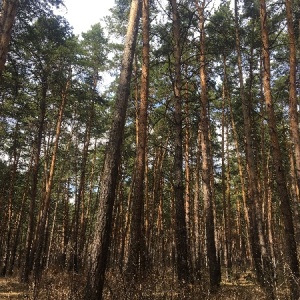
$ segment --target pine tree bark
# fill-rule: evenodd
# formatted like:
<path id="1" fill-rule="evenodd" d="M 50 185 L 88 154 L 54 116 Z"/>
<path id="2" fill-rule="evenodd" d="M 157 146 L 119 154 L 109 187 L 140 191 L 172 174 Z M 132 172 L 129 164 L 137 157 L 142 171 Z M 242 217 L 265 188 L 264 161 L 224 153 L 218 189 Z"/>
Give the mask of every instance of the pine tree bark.
<path id="1" fill-rule="evenodd" d="M 223 53 L 223 63 L 224 77 L 223 84 L 222 101 L 223 99 L 222 108 L 222 187 L 223 207 L 224 223 L 224 227 L 225 237 L 224 235 L 225 242 L 224 253 L 224 257 L 226 268 L 226 275 L 227 279 L 230 279 L 232 272 L 232 254 L 231 231 L 231 220 L 230 189 L 230 174 L 229 159 L 230 161 L 229 152 L 229 143 L 228 138 L 229 129 L 229 125 L 227 119 L 226 109 L 230 100 L 229 97 L 227 75 L 226 55 Z M 227 153 L 227 159 L 225 158 Z"/>
<path id="2" fill-rule="evenodd" d="M 0 78 L 2 74 L 5 66 L 5 65 L 9 48 L 9 45 L 11 38 L 12 29 L 15 22 L 18 4 L 18 0 L 3 0 L 2 6 L 0 14 Z"/>
<path id="3" fill-rule="evenodd" d="M 261 26 L 262 48 L 263 70 L 263 83 L 264 97 L 266 106 L 266 110 L 268 118 L 268 123 L 269 133 L 271 141 L 273 165 L 275 169 L 276 180 L 280 202 L 280 211 L 285 230 L 284 229 L 285 247 L 287 262 L 290 271 L 289 278 L 292 299 L 299 299 L 300 295 L 299 287 L 297 281 L 299 278 L 299 264 L 297 256 L 297 249 L 295 240 L 293 220 L 290 195 L 287 188 L 286 176 L 284 170 L 282 155 L 280 147 L 279 138 L 277 130 L 277 122 L 273 105 L 271 90 L 271 69 L 270 64 L 269 41 L 267 22 L 268 20 L 265 0 L 260 0 L 260 22 Z"/>
<path id="4" fill-rule="evenodd" d="M 297 98 L 297 86 L 296 82 L 297 66 L 297 61 L 296 40 L 294 30 L 294 26 L 292 8 L 292 0 L 286 0 L 285 3 L 289 42 L 289 64 L 290 68 L 289 77 L 289 106 L 290 128 L 290 133 L 293 146 L 295 161 L 296 180 L 297 180 L 298 189 L 300 189 L 300 147 L 299 124 L 299 119 L 297 107 L 298 103 Z"/>
<path id="5" fill-rule="evenodd" d="M 129 255 L 127 268 L 127 272 L 133 280 L 142 279 L 144 276 L 146 264 L 146 248 L 145 231 L 143 219 L 144 215 L 144 190 L 146 151 L 148 124 L 148 105 L 149 83 L 149 0 L 142 0 L 142 30 L 143 38 L 142 61 L 141 91 L 138 117 L 136 121 L 138 123 L 136 156 L 135 181 L 133 195 L 133 206 L 131 226 L 130 234 Z"/>
<path id="6" fill-rule="evenodd" d="M 175 69 L 175 76 L 173 84 L 174 96 L 174 103 L 175 107 L 174 114 L 174 129 L 175 135 L 174 140 L 175 144 L 174 169 L 174 186 L 175 208 L 176 219 L 175 224 L 175 235 L 177 255 L 177 273 L 179 281 L 183 281 L 188 282 L 190 279 L 189 260 L 187 240 L 187 232 L 185 216 L 184 198 L 183 157 L 183 140 L 182 117 L 182 104 L 181 87 L 182 83 L 181 76 L 181 59 L 180 36 L 180 23 L 176 0 L 171 0 L 170 3 L 172 8 L 173 30 L 174 47 Z"/>
<path id="7" fill-rule="evenodd" d="M 289 46 L 290 73 L 289 76 L 289 103 L 290 125 L 290 131 L 293 147 L 295 159 L 296 173 L 297 179 L 298 189 L 300 189 L 300 145 L 299 124 L 299 120 L 297 108 L 298 103 L 297 100 L 297 85 L 296 81 L 297 67 L 297 60 L 296 41 L 294 29 L 294 25 L 292 9 L 292 0 L 286 0 L 285 2 L 287 23 L 288 28 Z"/>
<path id="8" fill-rule="evenodd" d="M 18 165 L 20 156 L 20 151 L 18 145 L 18 141 L 19 123 L 17 123 L 15 127 L 14 133 L 13 152 L 10 158 L 11 163 L 10 168 L 10 174 L 9 187 L 7 201 L 6 209 L 4 209 L 6 213 L 4 218 L 7 225 L 3 233 L 3 236 L 6 241 L 4 244 L 6 246 L 3 254 L 2 263 L 0 267 L 0 275 L 5 276 L 9 267 L 9 262 L 11 259 L 12 250 L 11 252 L 11 244 L 13 237 L 14 231 L 13 226 L 15 214 L 13 211 L 14 201 L 14 192 L 16 180 L 17 170 Z"/>
<path id="9" fill-rule="evenodd" d="M 253 147 L 253 135 L 251 121 L 251 102 L 247 100 L 245 95 L 241 53 L 237 7 L 237 1 L 235 1 L 235 16 L 236 38 L 236 47 L 238 55 L 237 58 L 238 62 L 240 90 L 244 123 L 245 145 L 247 170 L 249 186 L 249 191 L 247 204 L 250 212 L 250 224 L 251 228 L 250 233 L 252 252 L 257 277 L 259 282 L 267 291 L 269 297 L 273 299 L 275 297 L 274 280 L 274 270 L 271 259 L 270 260 L 269 250 L 263 229 L 263 219 L 262 206 L 259 200 L 258 181 L 258 177 L 256 169 Z"/>
<path id="10" fill-rule="evenodd" d="M 114 202 L 116 193 L 117 181 L 121 156 L 121 150 L 125 121 L 127 107 L 130 89 L 130 85 L 133 61 L 135 50 L 141 2 L 140 0 L 132 0 L 125 44 L 121 69 L 120 79 L 118 89 L 116 102 L 113 115 L 113 122 L 110 131 L 101 183 L 99 205 L 95 223 L 94 236 L 91 247 L 91 254 L 88 268 L 87 283 L 85 293 L 85 300 L 102 299 L 104 283 L 112 225 L 112 218 Z"/>
<path id="11" fill-rule="evenodd" d="M 220 262 L 217 256 L 215 238 L 215 227 L 214 206 L 213 175 L 212 173 L 213 169 L 213 165 L 211 153 L 210 136 L 209 132 L 210 128 L 209 119 L 208 105 L 207 82 L 205 50 L 205 31 L 204 26 L 205 18 L 204 14 L 205 6 L 205 1 L 202 1 L 201 6 L 197 0 L 196 2 L 199 15 L 200 39 L 200 82 L 201 88 L 200 111 L 200 124 L 199 122 L 201 138 L 202 164 L 203 204 L 206 235 L 207 251 L 209 268 L 210 286 L 211 291 L 213 292 L 220 286 L 221 278 L 221 273 Z"/>
<path id="12" fill-rule="evenodd" d="M 44 130 L 46 115 L 46 102 L 48 87 L 49 87 L 48 80 L 48 75 L 49 70 L 45 70 L 42 77 L 41 99 L 39 107 L 40 111 L 39 119 L 38 124 L 38 130 L 36 138 L 34 142 L 32 158 L 33 162 L 30 172 L 32 175 L 30 191 L 30 201 L 28 227 L 27 232 L 26 243 L 25 258 L 24 267 L 21 275 L 21 279 L 24 283 L 29 281 L 29 276 L 32 270 L 33 264 L 33 249 L 34 231 L 36 223 L 36 216 L 35 212 L 36 208 L 36 203 L 38 187 L 38 183 L 40 164 L 40 156 L 42 145 Z"/>
<path id="13" fill-rule="evenodd" d="M 200 208 L 200 195 L 201 185 L 200 181 L 201 181 L 200 175 L 201 155 L 201 135 L 200 128 L 198 128 L 197 137 L 196 163 L 195 170 L 194 200 L 193 201 L 194 205 L 193 218 L 193 226 L 194 246 L 192 260 L 194 275 L 195 279 L 200 279 L 201 275 L 201 271 L 200 267 L 201 263 L 201 253 L 205 252 L 200 250 L 202 244 L 201 242 L 203 234 L 201 231 Z"/>
<path id="14" fill-rule="evenodd" d="M 74 241 L 73 252 L 74 250 L 73 257 L 72 267 L 75 272 L 78 272 L 82 264 L 84 243 L 85 243 L 86 214 L 85 207 L 85 197 L 86 175 L 86 168 L 88 157 L 88 153 L 90 142 L 90 138 L 92 125 L 94 117 L 94 100 L 93 100 L 89 107 L 89 113 L 84 136 L 81 165 L 80 166 L 80 174 L 79 185 L 75 202 L 74 223 L 74 230 L 73 237 Z M 97 83 L 95 81 L 93 89 L 95 91 Z"/>
<path id="15" fill-rule="evenodd" d="M 70 84 L 70 80 L 68 80 L 64 89 L 61 96 L 61 102 L 58 114 L 56 128 L 54 143 L 52 153 L 51 162 L 47 179 L 43 200 L 39 216 L 39 220 L 37 226 L 36 233 L 36 237 L 34 241 L 32 250 L 33 264 L 34 276 L 36 280 L 39 280 L 41 276 L 43 264 L 42 261 L 45 239 L 45 231 L 49 213 L 49 209 L 51 201 L 51 194 L 53 186 L 54 175 L 55 171 L 56 162 L 62 123 L 64 111 L 67 99 L 67 95 Z"/>
<path id="16" fill-rule="evenodd" d="M 234 142 L 236 149 L 236 153 L 238 164 L 238 172 L 240 180 L 242 192 L 242 201 L 243 215 L 245 224 L 246 234 L 245 238 L 246 252 L 246 256 L 252 267 L 253 263 L 253 259 L 252 261 L 253 256 L 251 251 L 250 238 L 251 234 L 250 229 L 250 221 L 247 204 L 247 198 L 245 182 L 245 173 L 243 169 L 241 154 L 241 153 L 238 141 L 238 135 L 236 127 L 232 108 L 231 101 L 230 99 L 229 103 L 232 128 L 234 138 Z M 240 237 L 242 240 L 242 235 L 241 234 Z"/>

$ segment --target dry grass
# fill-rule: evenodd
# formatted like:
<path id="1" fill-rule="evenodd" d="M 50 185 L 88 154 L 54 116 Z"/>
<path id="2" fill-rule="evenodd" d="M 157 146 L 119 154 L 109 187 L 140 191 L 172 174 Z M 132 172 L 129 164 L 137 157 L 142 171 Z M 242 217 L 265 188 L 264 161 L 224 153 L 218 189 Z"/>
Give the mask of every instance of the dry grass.
<path id="1" fill-rule="evenodd" d="M 44 273 L 41 281 L 37 284 L 32 286 L 32 293 L 34 296 L 30 299 L 39 300 L 77 300 L 82 299 L 84 285 L 83 280 L 84 277 L 73 272 L 57 272 L 49 271 Z"/>
<path id="2" fill-rule="evenodd" d="M 199 282 L 192 285 L 190 284 L 179 285 L 176 278 L 172 272 L 166 272 L 162 274 L 157 273 L 150 274 L 147 279 L 136 285 L 131 285 L 127 283 L 120 272 L 111 271 L 107 273 L 107 278 L 105 286 L 105 290 L 104 300 L 179 300 L 183 299 L 190 300 L 201 299 L 206 300 L 266 300 L 267 298 L 264 293 L 255 282 L 254 278 L 249 272 L 243 274 L 233 281 L 229 282 L 223 281 L 221 287 L 215 294 L 211 294 L 208 289 L 208 285 L 205 278 Z M 43 274 L 43 278 L 38 285 L 30 284 L 29 288 L 25 285 L 18 282 L 16 278 L 0 278 L 0 300 L 9 299 L 48 300 L 83 300 L 84 276 L 72 273 L 48 271 Z M 280 291 L 278 299 L 286 299 L 286 294 Z"/>
<path id="3" fill-rule="evenodd" d="M 232 300 L 236 299 L 243 300 L 254 300 L 258 299 L 262 300 L 266 299 L 264 292 L 254 283 L 254 279 L 251 274 L 247 273 L 243 274 L 239 279 L 232 282 L 223 282 L 219 290 L 215 294 L 210 293 L 208 281 L 204 277 L 199 283 L 179 285 L 174 274 L 171 272 L 166 272 L 163 274 L 152 274 L 148 276 L 146 281 L 142 282 L 138 285 L 131 286 L 127 284 L 125 280 L 120 273 L 113 272 L 107 274 L 107 279 L 105 293 L 105 300 L 114 300 L 118 299 L 127 300 L 155 300 L 168 300 L 166 299 L 179 300 L 183 299 L 192 300 L 198 299 L 217 300 Z"/>
<path id="4" fill-rule="evenodd" d="M 14 278 L 0 278 L 0 300 L 9 299 L 30 299 L 30 294 L 26 285 L 20 283 Z"/>

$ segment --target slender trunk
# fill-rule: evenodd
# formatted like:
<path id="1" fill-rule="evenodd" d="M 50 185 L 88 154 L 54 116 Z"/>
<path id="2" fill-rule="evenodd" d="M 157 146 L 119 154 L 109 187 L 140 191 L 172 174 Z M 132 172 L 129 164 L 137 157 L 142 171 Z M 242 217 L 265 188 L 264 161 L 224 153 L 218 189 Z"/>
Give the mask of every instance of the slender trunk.
<path id="1" fill-rule="evenodd" d="M 3 264 L 1 267 L 0 274 L 1 276 L 5 276 L 7 271 L 9 262 L 11 258 L 11 241 L 13 238 L 14 228 L 13 230 L 14 216 L 13 210 L 14 202 L 14 194 L 15 184 L 17 172 L 17 168 L 20 156 L 18 144 L 17 138 L 18 139 L 19 124 L 17 123 L 15 128 L 14 137 L 13 147 L 12 162 L 10 168 L 10 176 L 8 196 L 7 202 L 6 209 L 5 208 L 6 214 L 5 223 L 7 224 L 7 228 L 4 232 L 4 238 L 6 234 L 6 241 L 5 245 L 6 245 L 4 253 Z"/>
<path id="2" fill-rule="evenodd" d="M 231 124 L 234 138 L 235 145 L 238 164 L 238 172 L 241 184 L 242 194 L 242 198 L 243 216 L 245 223 L 245 229 L 246 233 L 245 238 L 246 250 L 246 254 L 247 260 L 250 262 L 251 268 L 253 264 L 252 258 L 253 256 L 251 251 L 250 238 L 251 234 L 250 229 L 250 221 L 247 204 L 247 199 L 245 181 L 245 173 L 243 169 L 241 154 L 241 153 L 238 141 L 238 135 L 234 119 L 234 117 L 232 109 L 231 101 L 229 101 L 230 105 Z M 243 243 L 242 239 L 241 241 L 241 245 Z M 241 239 L 243 235 L 240 235 Z"/>
<path id="3" fill-rule="evenodd" d="M 40 156 L 42 144 L 46 114 L 46 100 L 48 88 L 48 76 L 46 71 L 42 79 L 42 91 L 40 105 L 40 112 L 38 128 L 36 139 L 33 146 L 33 163 L 31 172 L 32 176 L 32 182 L 30 192 L 30 201 L 28 226 L 27 233 L 26 242 L 25 259 L 23 271 L 20 279 L 24 282 L 28 282 L 30 273 L 32 271 L 33 263 L 33 257 L 34 253 L 33 248 L 34 230 L 36 223 L 36 204 L 38 187 L 38 183 L 40 164 Z"/>
<path id="4" fill-rule="evenodd" d="M 69 222 L 70 224 L 69 207 L 69 201 L 68 192 L 70 189 L 70 179 L 68 179 L 64 187 L 64 195 L 62 200 L 63 204 L 63 214 L 62 229 L 61 250 L 60 258 L 59 263 L 61 269 L 64 269 L 66 265 L 67 252 L 67 248 L 70 236 L 70 227 Z"/>
<path id="5" fill-rule="evenodd" d="M 133 177 L 127 199 L 127 206 L 125 214 L 124 227 L 120 252 L 121 252 L 119 263 L 120 267 L 120 270 L 123 270 L 123 265 L 127 265 L 128 259 L 128 253 L 130 233 L 131 220 L 132 202 L 132 197 L 134 181 L 134 177 Z"/>
<path id="6" fill-rule="evenodd" d="M 144 224 L 144 190 L 145 168 L 146 147 L 147 141 L 148 104 L 149 84 L 149 0 L 142 0 L 142 22 L 143 32 L 142 67 L 140 104 L 138 109 L 137 128 L 138 128 L 137 135 L 138 135 L 137 142 L 136 164 L 135 173 L 136 171 L 133 198 L 133 206 L 131 227 L 130 236 L 129 256 L 127 270 L 132 279 L 137 280 L 138 278 L 142 279 L 144 276 L 146 265 L 146 246 Z"/>
<path id="7" fill-rule="evenodd" d="M 260 284 L 267 289 L 267 292 L 270 298 L 275 298 L 274 277 L 274 271 L 271 259 L 270 259 L 266 241 L 263 229 L 263 220 L 261 203 L 259 202 L 258 181 L 255 163 L 255 156 L 254 158 L 251 117 L 251 102 L 247 101 L 244 90 L 242 64 L 238 17 L 237 6 L 237 1 L 235 1 L 235 14 L 236 36 L 236 47 L 238 55 L 239 80 L 244 122 L 245 143 L 247 170 L 249 185 L 248 206 L 251 213 L 250 223 L 251 227 L 250 234 L 251 232 L 251 239 L 252 253 L 257 277 Z"/>
<path id="8" fill-rule="evenodd" d="M 298 188 L 296 177 L 297 177 L 296 174 L 294 158 L 294 154 L 290 145 L 289 150 L 290 148 L 289 154 L 291 169 L 291 177 L 292 195 L 293 203 L 292 201 L 294 219 L 295 229 L 295 234 L 297 245 L 300 241 L 300 220 L 299 205 L 300 191 Z"/>
<path id="9" fill-rule="evenodd" d="M 267 23 L 268 20 L 265 0 L 260 0 L 260 10 L 261 32 L 262 39 L 263 77 L 263 82 L 264 96 L 268 121 L 269 133 L 271 141 L 273 165 L 275 169 L 276 180 L 280 202 L 280 210 L 285 229 L 284 233 L 287 261 L 290 271 L 289 279 L 292 299 L 298 299 L 300 295 L 299 287 L 297 281 L 299 278 L 299 264 L 297 256 L 297 251 L 294 232 L 294 229 L 290 195 L 287 188 L 287 184 L 284 169 L 277 128 L 277 122 L 274 110 L 271 91 L 271 71 L 270 64 L 269 41 Z"/>
<path id="10" fill-rule="evenodd" d="M 48 218 L 48 214 L 51 201 L 51 193 L 53 185 L 54 175 L 57 155 L 62 122 L 64 110 L 67 98 L 67 92 L 70 84 L 69 80 L 66 85 L 65 89 L 62 93 L 62 101 L 60 106 L 57 120 L 55 137 L 52 154 L 51 162 L 47 180 L 46 184 L 44 197 L 40 212 L 39 221 L 37 225 L 36 235 L 36 239 L 33 246 L 34 267 L 34 275 L 36 280 L 39 280 L 41 275 L 42 269 L 42 256 L 44 247 L 45 239 L 44 235 L 46 227 L 46 223 Z"/>
<path id="11" fill-rule="evenodd" d="M 52 225 L 51 227 L 49 239 L 49 244 L 48 246 L 46 260 L 45 265 L 46 269 L 49 268 L 50 263 L 51 253 L 53 242 L 55 229 L 57 214 L 57 210 L 60 194 L 60 189 L 57 194 L 57 196 L 54 210 L 53 215 Z"/>
<path id="12" fill-rule="evenodd" d="M 201 240 L 202 234 L 201 236 L 200 213 L 200 195 L 201 185 L 200 180 L 201 180 L 200 176 L 201 154 L 201 136 L 200 131 L 198 128 L 197 141 L 196 162 L 195 173 L 194 200 L 193 223 L 194 248 L 193 251 L 193 268 L 195 271 L 195 279 L 200 279 L 201 275 L 201 269 L 200 264 L 201 266 L 200 257 L 201 253 L 205 253 L 200 251 L 201 244 Z"/>
<path id="13" fill-rule="evenodd" d="M 86 174 L 86 168 L 88 157 L 88 153 L 90 141 L 90 134 L 93 121 L 94 113 L 94 102 L 93 99 L 89 109 L 89 114 L 85 132 L 84 137 L 82 156 L 82 159 L 80 167 L 80 174 L 79 185 L 75 205 L 75 211 L 74 239 L 74 249 L 72 267 L 77 273 L 82 265 L 83 250 L 85 238 L 85 231 L 84 231 L 86 219 L 85 216 L 85 196 Z"/>
<path id="14" fill-rule="evenodd" d="M 112 224 L 112 217 L 118 177 L 121 154 L 121 148 L 122 144 L 126 113 L 130 89 L 130 85 L 133 61 L 135 50 L 141 1 L 137 0 L 132 0 L 123 57 L 119 84 L 116 103 L 113 116 L 113 121 L 109 137 L 109 141 L 107 147 L 105 160 L 100 189 L 100 194 L 99 205 L 95 223 L 94 237 L 92 242 L 89 269 L 87 277 L 87 284 L 85 294 L 85 299 L 90 300 L 102 299 L 102 297 L 108 254 Z"/>
<path id="15" fill-rule="evenodd" d="M 226 267 L 227 274 L 227 279 L 230 279 L 232 271 L 231 242 L 231 218 L 230 213 L 231 209 L 230 200 L 230 180 L 229 153 L 229 140 L 228 142 L 229 125 L 227 121 L 226 108 L 228 105 L 229 99 L 229 95 L 227 79 L 227 73 L 226 56 L 224 53 L 223 58 L 224 79 L 223 86 L 223 91 L 222 116 L 222 177 L 223 199 L 223 205 L 225 240 L 225 250 L 224 255 Z M 227 158 L 225 157 L 227 153 Z"/>
<path id="16" fill-rule="evenodd" d="M 155 256 L 157 252 L 152 251 L 158 249 L 158 244 L 160 240 L 160 229 L 155 225 L 158 224 L 161 217 L 160 207 L 161 199 L 161 195 L 163 191 L 163 163 L 166 155 L 166 151 L 169 139 L 168 136 L 165 141 L 160 145 L 156 151 L 153 172 L 153 180 L 152 205 L 151 225 L 150 223 L 151 232 L 149 234 L 149 239 L 151 242 L 150 246 L 149 251 L 152 255 L 152 264 L 154 264 L 157 269 L 163 261 L 159 255 Z"/>
<path id="17" fill-rule="evenodd" d="M 185 216 L 187 232 L 187 241 L 189 249 L 191 249 L 189 254 L 190 266 L 192 275 L 194 276 L 194 269 L 192 265 L 192 254 L 194 247 L 193 248 L 192 227 L 192 221 L 191 214 L 193 202 L 192 204 L 193 197 L 192 199 L 191 194 L 191 187 L 190 183 L 191 179 L 190 162 L 190 128 L 191 126 L 189 116 L 188 93 L 188 84 L 186 84 L 186 89 L 185 117 L 186 120 L 185 129 L 184 161 L 185 169 L 185 193 L 184 197 L 185 209 Z"/>
<path id="18" fill-rule="evenodd" d="M 98 142 L 95 138 L 94 144 L 92 165 L 91 168 L 91 172 L 89 180 L 89 194 L 87 198 L 85 207 L 84 216 L 82 212 L 82 218 L 84 217 L 84 221 L 82 225 L 81 235 L 80 240 L 80 248 L 84 254 L 82 255 L 83 265 L 86 266 L 87 260 L 88 254 L 89 256 L 89 251 L 88 246 L 90 241 L 91 235 L 90 228 L 89 224 L 93 217 L 93 194 L 95 193 L 94 184 L 95 172 L 97 156 L 97 146 Z"/>
<path id="19" fill-rule="evenodd" d="M 0 14 L 0 78 L 2 74 L 5 66 L 5 64 L 9 48 L 9 45 L 11 38 L 12 29 L 15 22 L 15 19 L 17 11 L 18 4 L 19 0 L 3 0 L 2 6 Z"/>
<path id="20" fill-rule="evenodd" d="M 26 201 L 28 196 L 29 188 L 30 174 L 31 173 L 27 172 L 26 184 L 23 191 L 21 204 L 20 209 L 16 217 L 15 225 L 15 229 L 11 248 L 10 260 L 8 266 L 7 271 L 7 275 L 10 276 L 13 274 L 13 271 L 15 263 L 17 251 L 20 244 L 20 236 L 22 232 L 22 226 L 25 218 L 24 216 L 26 212 Z M 30 166 L 32 162 L 31 160 L 30 164 Z"/>
<path id="21" fill-rule="evenodd" d="M 146 244 L 146 249 L 147 257 L 149 261 L 149 263 L 151 263 L 150 256 L 150 248 L 149 250 L 150 242 L 150 234 L 149 236 L 150 228 L 150 206 L 149 187 L 149 169 L 148 154 L 147 156 L 148 151 L 149 151 L 147 146 L 146 145 L 145 165 L 145 178 L 144 197 L 145 197 L 144 202 L 144 215 L 145 213 L 144 220 L 145 224 L 144 225 L 144 233 Z"/>
<path id="22" fill-rule="evenodd" d="M 200 20 L 199 24 L 200 30 L 200 83 L 201 87 L 200 116 L 201 149 L 202 153 L 202 173 L 203 195 L 204 215 L 206 234 L 207 251 L 209 268 L 210 286 L 211 291 L 215 291 L 219 287 L 221 280 L 221 275 L 220 262 L 218 259 L 216 251 L 215 234 L 214 200 L 213 181 L 213 176 L 212 172 L 213 168 L 213 161 L 211 155 L 211 150 L 209 128 L 210 128 L 208 107 L 209 103 L 208 102 L 207 83 L 205 49 L 205 32 L 204 25 L 205 19 L 204 12 L 206 3 L 203 0 L 200 7 L 198 0 L 196 2 Z"/>
<path id="23" fill-rule="evenodd" d="M 290 126 L 290 133 L 293 146 L 294 153 L 295 159 L 295 167 L 298 189 L 300 189 L 300 147 L 299 124 L 299 120 L 297 106 L 298 106 L 297 97 L 297 91 L 296 78 L 297 74 L 296 47 L 296 42 L 294 30 L 294 26 L 292 10 L 292 0 L 285 0 L 287 20 L 289 43 L 289 64 L 290 68 L 289 79 L 289 104 Z"/>
<path id="24" fill-rule="evenodd" d="M 174 139 L 175 145 L 174 168 L 174 185 L 175 207 L 176 218 L 175 227 L 175 233 L 177 256 L 177 273 L 179 281 L 183 281 L 188 282 L 190 277 L 187 238 L 187 232 L 185 216 L 184 199 L 183 168 L 183 141 L 182 118 L 182 105 L 181 86 L 182 82 L 181 77 L 181 60 L 180 37 L 180 23 L 176 0 L 171 0 L 170 2 L 172 9 L 173 29 L 174 47 L 175 69 L 175 76 L 173 84 L 174 94 L 174 103 L 175 107 L 174 116 L 175 135 Z"/>

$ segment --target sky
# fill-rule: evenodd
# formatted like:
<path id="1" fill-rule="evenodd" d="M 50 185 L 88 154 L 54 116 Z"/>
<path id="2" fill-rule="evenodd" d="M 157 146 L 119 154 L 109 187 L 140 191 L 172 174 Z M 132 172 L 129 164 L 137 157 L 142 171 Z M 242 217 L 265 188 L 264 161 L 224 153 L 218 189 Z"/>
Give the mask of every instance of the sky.
<path id="1" fill-rule="evenodd" d="M 109 14 L 109 8 L 114 7 L 114 0 L 64 0 L 65 5 L 68 9 L 62 8 L 59 12 L 68 20 L 70 24 L 74 29 L 74 34 L 78 35 L 89 30 L 92 25 L 100 22 L 100 19 Z"/>

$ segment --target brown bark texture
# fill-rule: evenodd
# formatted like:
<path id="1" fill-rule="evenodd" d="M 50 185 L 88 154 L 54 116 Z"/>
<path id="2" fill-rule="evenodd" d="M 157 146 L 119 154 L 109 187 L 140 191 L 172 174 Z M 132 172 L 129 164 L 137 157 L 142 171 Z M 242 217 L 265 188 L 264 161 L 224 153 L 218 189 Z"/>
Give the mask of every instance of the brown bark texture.
<path id="1" fill-rule="evenodd" d="M 271 141 L 273 165 L 275 169 L 276 180 L 279 198 L 280 198 L 280 211 L 284 226 L 284 232 L 286 256 L 290 274 L 288 274 L 290 285 L 292 299 L 299 299 L 300 294 L 299 287 L 296 280 L 299 279 L 299 264 L 297 256 L 297 250 L 294 232 L 293 218 L 292 214 L 290 194 L 287 187 L 286 175 L 284 169 L 277 128 L 277 122 L 273 105 L 270 80 L 271 80 L 271 74 L 269 46 L 269 40 L 267 22 L 268 19 L 267 14 L 266 4 L 265 0 L 260 0 L 260 18 L 262 42 L 263 74 L 263 84 L 264 96 L 268 121 L 269 134 Z"/>
<path id="2" fill-rule="evenodd" d="M 0 14 L 0 76 L 1 76 L 4 69 L 7 56 L 9 49 L 9 45 L 11 38 L 12 29 L 15 21 L 18 3 L 18 0 L 3 0 L 2 6 Z"/>
<path id="3" fill-rule="evenodd" d="M 187 240 L 187 232 L 185 216 L 184 194 L 183 159 L 183 140 L 182 117 L 182 102 L 181 87 L 182 83 L 181 74 L 181 59 L 180 36 L 180 23 L 176 0 L 171 0 L 170 2 L 172 9 L 173 29 L 174 47 L 175 69 L 175 76 L 173 84 L 174 94 L 174 104 L 175 108 L 174 113 L 174 129 L 175 135 L 174 140 L 175 144 L 174 167 L 174 185 L 175 217 L 175 235 L 177 255 L 177 270 L 178 280 L 186 282 L 190 280 L 189 260 Z"/>
<path id="4" fill-rule="evenodd" d="M 123 56 L 116 102 L 113 115 L 113 120 L 110 131 L 100 188 L 99 205 L 94 228 L 94 235 L 91 247 L 91 254 L 88 269 L 87 282 L 85 294 L 85 299 L 94 300 L 102 299 L 102 295 L 109 249 L 110 237 L 112 226 L 112 216 L 116 191 L 120 160 L 121 158 L 121 149 L 126 116 L 127 107 L 130 89 L 130 85 L 136 42 L 138 28 L 139 14 L 141 4 L 141 0 L 132 0 Z"/>
<path id="5" fill-rule="evenodd" d="M 250 120 L 252 120 L 251 113 L 252 109 L 251 103 L 251 99 L 247 99 L 245 93 L 242 66 L 241 46 L 240 45 L 239 28 L 237 7 L 237 3 L 235 1 L 235 16 L 236 38 L 236 47 L 238 55 L 237 57 L 238 63 L 240 91 L 244 123 L 245 145 L 247 170 L 249 186 L 248 200 L 247 202 L 250 213 L 250 237 L 252 250 L 253 260 L 255 264 L 255 270 L 259 283 L 268 290 L 268 294 L 270 294 L 272 298 L 275 291 L 274 288 L 274 272 L 268 249 L 265 236 L 263 230 L 263 226 L 262 205 L 259 200 L 258 181 L 258 176 L 256 168 L 253 146 L 254 145 L 252 128 L 254 127 Z"/>
<path id="6" fill-rule="evenodd" d="M 143 38 L 142 61 L 142 68 L 140 102 L 138 110 L 137 127 L 138 128 L 137 133 L 138 136 L 137 141 L 135 179 L 133 195 L 133 205 L 131 227 L 130 235 L 129 256 L 127 270 L 128 275 L 132 276 L 132 278 L 136 281 L 138 274 L 140 279 L 144 276 L 146 260 L 146 245 L 144 225 L 143 219 L 144 215 L 144 191 L 145 169 L 147 138 L 147 132 L 148 128 L 147 124 L 148 108 L 149 80 L 149 0 L 142 0 L 142 30 Z"/>
<path id="7" fill-rule="evenodd" d="M 203 0 L 200 5 L 198 1 L 196 2 L 199 15 L 200 41 L 200 84 L 201 88 L 200 109 L 200 121 L 199 125 L 201 137 L 201 145 L 202 159 L 201 163 L 203 191 L 203 200 L 204 218 L 206 233 L 206 241 L 208 261 L 210 284 L 211 291 L 215 291 L 219 287 L 221 279 L 221 275 L 220 262 L 217 256 L 216 248 L 215 235 L 214 199 L 212 165 L 213 167 L 209 130 L 210 126 L 209 122 L 207 82 L 205 50 L 205 30 L 204 26 L 205 18 L 204 13 L 206 4 Z"/>
<path id="8" fill-rule="evenodd" d="M 285 0 L 286 11 L 286 15 L 288 31 L 289 45 L 289 64 L 290 68 L 289 79 L 289 104 L 290 126 L 290 133 L 293 146 L 293 150 L 295 159 L 295 167 L 298 189 L 300 189 L 300 146 L 299 123 L 299 119 L 297 107 L 298 103 L 297 98 L 297 59 L 296 41 L 294 29 L 294 25 L 292 9 L 292 0 Z"/>

